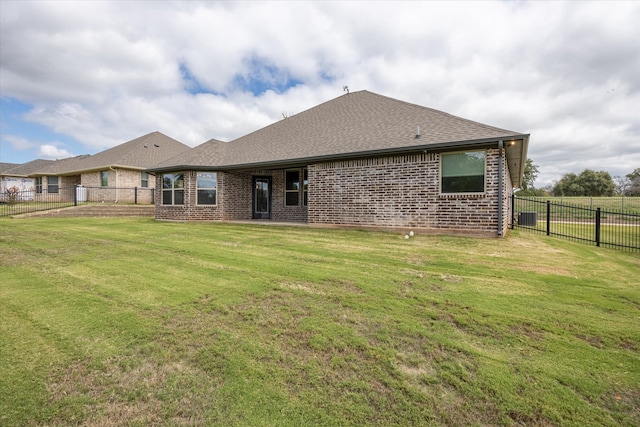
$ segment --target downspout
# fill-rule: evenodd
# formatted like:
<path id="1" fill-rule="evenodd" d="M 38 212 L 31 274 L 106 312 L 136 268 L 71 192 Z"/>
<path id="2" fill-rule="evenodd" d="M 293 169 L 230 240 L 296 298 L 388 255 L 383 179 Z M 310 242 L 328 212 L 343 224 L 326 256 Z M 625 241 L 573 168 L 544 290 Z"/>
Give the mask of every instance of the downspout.
<path id="1" fill-rule="evenodd" d="M 503 179 L 503 140 L 498 140 L 499 158 L 498 184 L 498 236 L 503 236 Z"/>
<path id="2" fill-rule="evenodd" d="M 116 198 L 115 203 L 118 203 L 119 199 L 118 191 L 118 171 L 117 169 L 110 166 L 109 165 L 109 169 L 115 172 L 116 182 Z"/>

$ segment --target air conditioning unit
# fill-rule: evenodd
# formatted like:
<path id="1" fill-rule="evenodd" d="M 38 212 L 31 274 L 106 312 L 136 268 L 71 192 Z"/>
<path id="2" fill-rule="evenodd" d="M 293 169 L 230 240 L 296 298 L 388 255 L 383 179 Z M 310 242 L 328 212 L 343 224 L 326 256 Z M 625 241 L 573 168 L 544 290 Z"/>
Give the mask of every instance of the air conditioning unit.
<path id="1" fill-rule="evenodd" d="M 530 226 L 534 227 L 537 226 L 537 212 L 519 212 L 518 215 L 518 225 L 523 226 Z"/>

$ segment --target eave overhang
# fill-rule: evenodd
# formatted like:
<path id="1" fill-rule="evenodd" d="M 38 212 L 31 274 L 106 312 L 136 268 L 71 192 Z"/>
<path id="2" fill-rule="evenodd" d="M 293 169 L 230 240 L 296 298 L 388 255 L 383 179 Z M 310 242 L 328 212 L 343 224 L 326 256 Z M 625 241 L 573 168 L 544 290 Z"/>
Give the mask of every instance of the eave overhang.
<path id="1" fill-rule="evenodd" d="M 516 155 L 518 161 L 509 162 L 509 165 L 520 163 L 524 165 L 524 158 L 526 161 L 526 151 L 529 135 L 517 134 L 506 137 L 424 144 L 345 153 L 313 156 L 298 158 L 248 163 L 232 164 L 202 165 L 182 164 L 163 167 L 145 169 L 149 174 L 190 170 L 197 171 L 225 171 L 255 169 L 280 169 L 330 161 L 343 160 L 415 153 L 441 152 L 496 147 L 499 140 L 516 142 L 505 151 L 508 159 Z M 512 182 L 520 182 L 522 175 L 522 171 L 511 171 Z M 522 158 L 520 151 L 524 153 Z"/>
<path id="2" fill-rule="evenodd" d="M 72 176 L 81 174 L 85 173 L 89 173 L 107 170 L 112 169 L 124 169 L 138 171 L 144 171 L 147 169 L 144 167 L 128 166 L 126 165 L 112 164 L 110 165 L 105 165 L 82 169 L 74 170 L 63 171 L 53 172 L 36 172 L 29 175 L 30 177 L 41 176 Z"/>

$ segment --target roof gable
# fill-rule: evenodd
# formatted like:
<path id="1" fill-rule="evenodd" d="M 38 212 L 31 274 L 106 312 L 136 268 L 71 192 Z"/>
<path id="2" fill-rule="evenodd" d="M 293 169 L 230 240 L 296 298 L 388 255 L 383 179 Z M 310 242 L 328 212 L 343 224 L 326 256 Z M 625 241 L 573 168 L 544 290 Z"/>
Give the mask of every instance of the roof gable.
<path id="1" fill-rule="evenodd" d="M 46 175 L 56 174 L 65 175 L 104 169 L 111 167 L 117 167 L 143 170 L 154 166 L 167 159 L 187 151 L 191 148 L 176 140 L 156 131 L 116 146 L 91 156 L 80 156 L 59 161 L 37 172 Z"/>
<path id="2" fill-rule="evenodd" d="M 174 166 L 186 167 L 190 166 L 229 167 L 331 157 L 350 156 L 361 154 L 417 148 L 426 146 L 503 138 L 522 137 L 520 133 L 479 123 L 436 110 L 387 97 L 366 91 L 360 91 L 344 95 L 282 120 L 227 143 L 211 140 L 184 154 L 158 165 L 157 170 Z M 416 139 L 416 131 L 419 126 L 421 136 Z"/>
<path id="3" fill-rule="evenodd" d="M 360 91 L 344 95 L 268 126 L 231 142 L 224 161 L 228 164 L 246 164 L 315 157 L 334 156 L 381 151 L 457 142 L 509 137 L 521 134 L 454 116 L 444 112 L 398 100 L 366 91 Z M 416 138 L 416 130 L 420 128 L 420 138 Z"/>
<path id="4" fill-rule="evenodd" d="M 48 167 L 56 161 L 50 160 L 41 159 L 37 159 L 23 164 L 13 164 L 14 167 L 4 168 L 0 171 L 2 175 L 9 176 L 27 176 L 39 170 Z M 4 165 L 10 165 L 5 163 Z"/>

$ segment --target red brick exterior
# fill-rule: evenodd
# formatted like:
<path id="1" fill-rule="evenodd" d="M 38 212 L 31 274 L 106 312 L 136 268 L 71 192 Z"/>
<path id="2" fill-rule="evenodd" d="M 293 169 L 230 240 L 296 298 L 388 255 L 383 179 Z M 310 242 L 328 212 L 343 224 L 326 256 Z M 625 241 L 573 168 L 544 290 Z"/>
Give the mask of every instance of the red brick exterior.
<path id="1" fill-rule="evenodd" d="M 156 218 L 167 220 L 210 220 L 215 221 L 250 220 L 252 212 L 252 185 L 254 176 L 267 176 L 272 178 L 272 221 L 302 221 L 319 226 L 391 227 L 451 233 L 498 235 L 498 183 L 499 149 L 486 149 L 485 193 L 469 195 L 440 195 L 440 154 L 428 153 L 328 162 L 308 165 L 309 190 L 308 195 L 308 207 L 285 207 L 284 202 L 284 169 L 233 171 L 218 172 L 217 206 L 196 206 L 195 172 L 185 172 L 185 204 L 180 206 L 162 206 L 162 174 L 158 174 L 156 185 Z M 503 161 L 503 206 L 502 229 L 504 234 L 509 224 L 512 188 L 506 161 Z"/>
<path id="2" fill-rule="evenodd" d="M 193 171 L 185 172 L 185 205 L 162 205 L 162 174 L 158 174 L 156 178 L 156 219 L 181 221 L 189 220 L 229 221 L 234 220 L 248 220 L 252 219 L 253 199 L 253 177 L 270 177 L 272 182 L 271 197 L 271 221 L 294 221 L 303 222 L 307 220 L 307 208 L 303 206 L 292 207 L 284 205 L 284 168 L 274 170 L 222 171 L 217 172 L 217 204 L 204 206 L 196 204 L 196 180 L 197 172 Z"/>
<path id="3" fill-rule="evenodd" d="M 432 153 L 322 163 L 309 166 L 309 204 L 308 223 L 313 224 L 323 224 L 380 227 L 397 227 L 497 235 L 498 225 L 498 149 L 488 149 L 486 159 L 485 192 L 477 195 L 440 195 L 440 154 Z M 503 231 L 506 231 L 509 216 L 511 187 L 505 161 L 504 166 L 503 221 Z"/>

